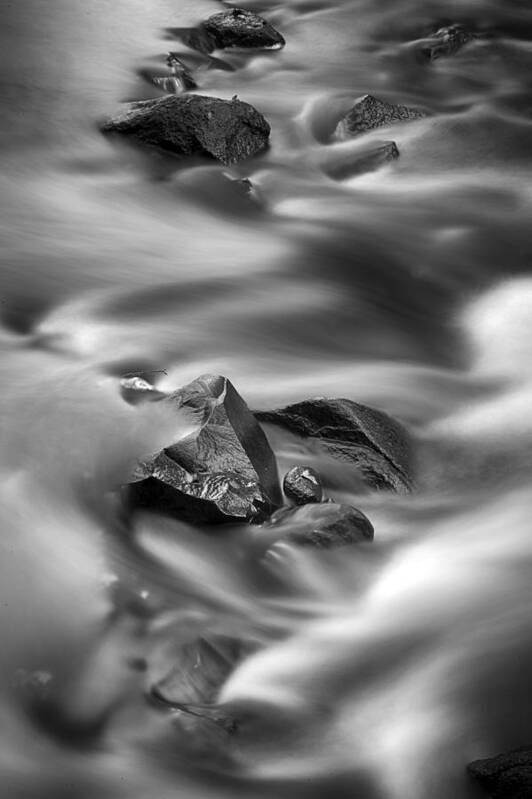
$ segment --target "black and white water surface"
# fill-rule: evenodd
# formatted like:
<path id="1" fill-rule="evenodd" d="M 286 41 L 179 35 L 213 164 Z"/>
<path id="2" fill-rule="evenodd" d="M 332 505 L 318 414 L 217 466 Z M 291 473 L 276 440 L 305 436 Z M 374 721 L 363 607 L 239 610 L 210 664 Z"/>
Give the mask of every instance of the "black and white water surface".
<path id="1" fill-rule="evenodd" d="M 0 576 L 1 780 L 10 799 L 167 799 L 367 797 L 373 799 L 468 799 L 477 795 L 463 773 L 467 761 L 532 742 L 530 671 L 532 664 L 532 417 L 532 100 L 532 8 L 520 0 L 259 0 L 250 7 L 267 16 L 288 42 L 282 52 L 221 55 L 233 69 L 197 72 L 201 92 L 253 103 L 273 126 L 269 152 L 230 171 L 232 177 L 248 177 L 256 188 L 257 205 L 227 187 L 223 167 L 204 162 L 182 167 L 102 137 L 97 124 L 122 101 L 159 95 L 136 75 L 182 45 L 165 39 L 165 29 L 193 25 L 222 6 L 207 0 L 5 0 L 1 30 L 3 254 L 1 313 L 2 525 Z M 418 490 L 409 497 L 353 492 L 339 468 L 337 497 L 361 507 L 376 527 L 373 548 L 323 553 L 282 548 L 276 554 L 282 591 L 259 591 L 247 571 L 240 540 L 206 540 L 175 524 L 147 516 L 139 533 L 144 548 L 135 560 L 115 541 L 104 494 L 124 478 L 139 453 L 157 450 L 175 430 L 175 421 L 126 405 L 118 394 L 118 376 L 140 368 L 166 370 L 158 386 L 172 389 L 207 371 L 228 375 L 252 408 L 270 408 L 313 395 L 344 396 L 381 408 L 410 425 L 418 457 Z M 248 711 L 235 754 L 238 768 L 217 767 L 216 740 L 192 766 L 177 732 L 144 700 L 144 675 L 130 665 L 142 656 L 138 630 L 127 623 L 109 625 L 109 587 L 119 576 L 156 604 L 164 597 L 158 640 L 205 630 L 252 637 L 261 647 L 228 679 L 219 700 Z M 429 111 L 430 116 L 392 130 L 401 157 L 375 173 L 336 181 L 327 176 L 327 165 L 347 156 L 354 145 L 330 143 L 331 133 L 354 99 L 365 92 Z M 446 19 L 496 32 L 431 65 L 417 58 L 415 40 Z M 30 693 L 50 690 L 67 716 L 94 726 L 92 740 L 77 741 L 67 721 L 62 737 L 28 708 Z M 291 441 L 277 443 L 282 463 Z"/>

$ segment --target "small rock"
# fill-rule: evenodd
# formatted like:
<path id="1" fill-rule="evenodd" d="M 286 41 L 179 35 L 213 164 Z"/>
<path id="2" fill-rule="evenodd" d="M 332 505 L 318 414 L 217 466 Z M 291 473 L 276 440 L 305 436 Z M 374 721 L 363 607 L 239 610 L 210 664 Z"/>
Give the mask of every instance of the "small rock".
<path id="1" fill-rule="evenodd" d="M 352 108 L 348 113 L 339 123 L 335 132 L 335 138 L 343 140 L 348 139 L 378 128 L 391 125 L 400 122 L 405 122 L 422 118 L 426 116 L 425 112 L 419 109 L 401 105 L 392 104 L 369 95 L 363 95 L 356 100 Z"/>
<path id="2" fill-rule="evenodd" d="M 400 153 L 395 142 L 391 141 L 384 141 L 376 144 L 357 152 L 344 155 L 341 158 L 333 159 L 323 167 L 325 173 L 330 177 L 336 180 L 340 180 L 375 171 L 391 161 L 399 158 Z"/>
<path id="3" fill-rule="evenodd" d="M 167 57 L 167 65 L 171 70 L 173 75 L 182 85 L 184 90 L 196 89 L 197 85 L 189 69 L 179 58 L 176 53 L 170 52 Z"/>
<path id="4" fill-rule="evenodd" d="M 283 489 L 286 496 L 289 499 L 296 505 L 303 505 L 309 503 L 321 503 L 323 496 L 323 492 L 320 478 L 318 474 L 313 468 L 297 466 L 289 470 L 284 478 L 283 485 Z"/>
<path id="5" fill-rule="evenodd" d="M 201 26 L 207 34 L 212 44 L 212 49 L 237 48 L 252 48 L 276 50 L 280 49 L 285 45 L 285 41 L 281 34 L 269 23 L 263 18 L 248 10 L 235 8 L 213 15 L 203 22 Z"/>
<path id="6" fill-rule="evenodd" d="M 160 400 L 188 413 L 195 419 L 195 433 L 173 443 L 149 460 L 139 466 L 126 492 L 129 503 L 134 507 L 146 507 L 173 515 L 193 523 L 209 523 L 239 521 L 261 521 L 282 503 L 275 457 L 260 426 L 229 380 L 221 376 L 206 375 Z"/>
<path id="7" fill-rule="evenodd" d="M 128 103 L 119 115 L 107 121 L 102 127 L 102 132 L 124 134 L 142 143 L 181 155 L 210 155 L 225 164 L 232 164 L 256 154 L 266 148 L 271 127 L 261 114 L 250 105 L 239 100 L 228 100 L 191 94 L 179 96 L 166 96 L 151 100 Z"/>
<path id="8" fill-rule="evenodd" d="M 147 401 L 156 401 L 166 396 L 163 392 L 158 391 L 153 385 L 139 376 L 125 377 L 120 380 L 120 390 L 122 398 L 130 404 L 135 405 Z"/>
<path id="9" fill-rule="evenodd" d="M 439 28 L 429 37 L 428 44 L 426 42 L 421 51 L 422 55 L 429 61 L 433 61 L 441 57 L 451 56 L 460 50 L 467 43 L 477 38 L 476 34 L 468 30 L 462 25 L 457 23 Z"/>
<path id="10" fill-rule="evenodd" d="M 400 424 L 385 413 L 344 398 L 333 399 L 317 398 L 303 401 L 277 410 L 256 412 L 255 416 L 259 421 L 281 426 L 302 437 L 310 439 L 333 457 L 356 466 L 367 483 L 373 488 L 407 492 L 412 488 L 411 448 L 408 434 Z"/>
<path id="11" fill-rule="evenodd" d="M 491 758 L 483 759 L 472 762 L 467 767 L 468 771 L 480 784 L 493 799 L 532 799 L 532 747 L 529 746 L 510 751 Z"/>
<path id="12" fill-rule="evenodd" d="M 360 542 L 373 541 L 374 529 L 368 518 L 359 510 L 347 504 L 337 504 L 333 502 L 326 503 L 309 504 L 294 508 L 283 508 L 276 512 L 262 528 L 270 532 L 272 527 L 277 527 L 280 539 L 291 541 L 296 544 L 321 548 L 332 548 Z"/>

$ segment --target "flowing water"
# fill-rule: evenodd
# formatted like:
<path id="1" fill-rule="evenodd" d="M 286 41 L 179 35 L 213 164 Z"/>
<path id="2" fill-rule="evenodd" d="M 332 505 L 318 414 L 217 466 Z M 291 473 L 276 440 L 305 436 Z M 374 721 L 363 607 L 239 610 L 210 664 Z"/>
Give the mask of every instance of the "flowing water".
<path id="1" fill-rule="evenodd" d="M 201 92 L 252 102 L 272 124 L 270 151 L 229 170 L 207 162 L 181 166 L 100 136 L 97 124 L 122 101 L 158 95 L 136 73 L 163 63 L 166 50 L 183 48 L 164 29 L 191 25 L 221 7 L 207 0 L 23 1 L 3 4 L 2 41 L 3 143 L 2 412 L 1 706 L 1 781 L 9 799 L 224 797 L 362 797 L 370 799 L 463 799 L 478 795 L 463 773 L 467 761 L 532 742 L 529 675 L 532 664 L 532 495 L 532 277 L 531 273 L 532 15 L 528 2 L 504 0 L 261 0 L 255 5 L 284 34 L 288 46 L 278 53 L 219 54 L 233 69 L 198 72 Z M 117 387 L 121 374 L 142 369 L 164 370 L 158 386 L 169 390 L 207 371 L 228 375 L 251 407 L 268 408 L 315 395 L 345 396 L 390 412 L 410 427 L 417 454 L 417 490 L 408 497 L 363 491 L 338 468 L 327 476 L 329 493 L 362 508 L 376 528 L 374 544 L 323 553 L 277 545 L 258 567 L 251 556 L 257 533 L 236 530 L 209 537 L 154 515 L 140 519 L 133 548 L 120 536 L 112 494 L 138 457 L 163 445 L 176 431 L 176 420 L 123 402 Z M 208 739 L 199 758 L 190 736 L 145 700 L 146 686 L 169 666 L 174 647 L 197 634 L 221 634 L 251 640 L 254 650 L 223 684 L 217 702 L 241 719 L 228 762 L 216 759 L 226 743 Z M 335 125 L 356 97 L 367 92 L 427 109 L 430 116 L 367 140 L 395 139 L 401 158 L 373 174 L 333 181 L 327 174 L 359 146 L 330 142 Z M 446 17 L 498 32 L 430 65 L 419 61 L 413 42 Z M 281 470 L 302 457 L 294 440 L 271 433 Z M 256 204 L 230 190 L 223 173 L 251 178 L 260 199 Z M 116 592 L 136 600 L 138 613 L 110 614 Z M 31 710 L 33 695 L 52 695 L 53 720 Z"/>

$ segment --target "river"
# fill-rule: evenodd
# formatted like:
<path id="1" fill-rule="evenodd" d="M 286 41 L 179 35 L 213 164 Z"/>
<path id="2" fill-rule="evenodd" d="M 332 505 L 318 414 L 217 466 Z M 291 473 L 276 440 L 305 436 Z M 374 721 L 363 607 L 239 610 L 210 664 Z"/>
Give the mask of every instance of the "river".
<path id="1" fill-rule="evenodd" d="M 202 93 L 252 102 L 272 124 L 271 147 L 264 155 L 228 169 L 206 162 L 181 166 L 100 135 L 98 124 L 123 101 L 159 95 L 138 73 L 159 67 L 168 49 L 180 49 L 165 29 L 192 25 L 221 7 L 210 0 L 22 1 L 4 3 L 2 32 L 3 258 L 0 316 L 3 528 L 0 569 L 1 673 L 1 779 L 12 799 L 107 799 L 263 797 L 410 799 L 472 799 L 479 794 L 464 774 L 467 762 L 531 742 L 532 586 L 532 416 L 532 105 L 532 10 L 519 0 L 294 0 L 247 3 L 281 30 L 288 45 L 280 52 L 219 54 L 234 70 L 206 69 L 196 74 Z M 111 489 L 123 480 L 137 457 L 164 444 L 175 422 L 120 399 L 119 376 L 138 370 L 161 370 L 158 387 L 171 390 L 206 372 L 226 374 L 252 408 L 272 408 L 310 396 L 344 396 L 392 413 L 411 430 L 417 461 L 417 488 L 408 496 L 362 491 L 336 469 L 331 495 L 360 507 L 376 527 L 373 547 L 322 552 L 279 547 L 272 555 L 277 582 L 257 585 L 247 572 L 244 534 L 206 538 L 179 524 L 147 515 L 138 526 L 139 551 L 132 555 L 113 534 Z M 166 644 L 203 631 L 246 637 L 258 645 L 221 688 L 221 705 L 244 712 L 233 767 L 219 766 L 209 750 L 192 765 L 185 742 L 144 699 L 146 674 L 130 664 L 153 653 L 172 659 Z M 364 92 L 426 109 L 429 116 L 392 130 L 401 157 L 375 173 L 335 181 L 325 173 L 356 145 L 329 141 L 338 120 Z M 416 59 L 414 42 L 436 21 L 463 19 L 498 35 L 475 40 L 456 55 L 428 64 Z M 66 714 L 87 724 L 105 715 L 105 731 L 89 746 L 50 733 L 28 710 L 28 693 L 50 690 Z M 123 583 L 153 604 L 149 636 L 127 617 L 110 625 L 110 586 Z M 251 179 L 259 199 L 255 204 L 229 188 L 224 174 Z M 282 470 L 294 456 L 294 443 L 280 436 L 273 441 Z"/>

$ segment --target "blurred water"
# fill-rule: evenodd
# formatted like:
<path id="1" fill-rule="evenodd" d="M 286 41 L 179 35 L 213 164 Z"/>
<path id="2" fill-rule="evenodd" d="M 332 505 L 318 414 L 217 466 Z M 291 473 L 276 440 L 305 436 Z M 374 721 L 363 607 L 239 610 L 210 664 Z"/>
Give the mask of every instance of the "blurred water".
<path id="1" fill-rule="evenodd" d="M 3 778 L 10 797 L 266 796 L 404 799 L 466 799 L 476 795 L 464 776 L 465 762 L 531 741 L 529 670 L 532 658 L 530 611 L 532 420 L 531 132 L 532 13 L 525 2 L 393 0 L 267 2 L 255 3 L 287 38 L 284 51 L 257 55 L 219 54 L 236 69 L 198 72 L 200 92 L 252 102 L 273 125 L 270 151 L 230 170 L 205 162 L 183 168 L 100 136 L 97 123 L 122 100 L 157 95 L 136 73 L 181 45 L 164 39 L 164 28 L 188 26 L 221 7 L 215 2 L 25 2 L 5 3 L 1 47 L 3 195 L 1 458 L 4 527 L 0 584 L 3 729 L 10 730 L 0 748 Z M 418 492 L 409 498 L 366 494 L 346 476 L 323 462 L 334 496 L 357 504 L 373 521 L 377 537 L 371 546 L 325 554 L 274 546 L 260 567 L 253 564 L 258 532 L 230 531 L 216 539 L 149 516 L 139 524 L 136 548 L 122 541 L 112 494 L 137 458 L 176 435 L 176 420 L 120 400 L 118 376 L 139 369 L 164 369 L 159 386 L 171 389 L 206 371 L 227 374 L 252 407 L 270 407 L 312 395 L 346 396 L 387 410 L 411 426 L 418 453 Z M 221 691 L 220 701 L 244 717 L 229 770 L 215 762 L 216 741 L 199 764 L 191 765 L 185 740 L 143 698 L 149 680 L 173 658 L 167 647 L 204 631 L 247 637 L 260 649 L 238 668 Z M 354 98 L 366 92 L 427 109 L 431 116 L 366 140 L 395 139 L 401 158 L 372 175 L 334 181 L 325 173 L 360 145 L 331 143 L 331 132 Z M 431 65 L 420 63 L 412 43 L 446 17 L 499 32 Z M 108 621 L 113 584 L 147 602 L 149 622 Z M 65 716 L 51 736 L 46 721 L 31 714 L 28 694 L 50 690 Z M 297 443 L 270 430 L 281 470 L 302 459 Z M 223 177 L 250 177 L 261 204 L 249 205 Z M 151 663 L 148 675 L 129 667 L 140 656 Z"/>

